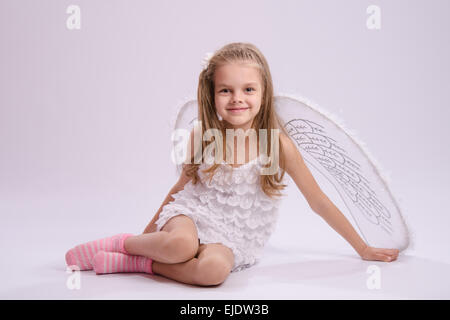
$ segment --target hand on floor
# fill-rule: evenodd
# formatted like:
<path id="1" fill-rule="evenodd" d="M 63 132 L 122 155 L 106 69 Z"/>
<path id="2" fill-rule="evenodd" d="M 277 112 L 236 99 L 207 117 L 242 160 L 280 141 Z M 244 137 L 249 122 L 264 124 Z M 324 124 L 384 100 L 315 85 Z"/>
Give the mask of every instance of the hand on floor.
<path id="1" fill-rule="evenodd" d="M 398 256 L 400 250 L 396 249 L 374 248 L 374 247 L 367 246 L 360 255 L 363 260 L 371 260 L 380 261 L 391 262 L 396 260 Z"/>

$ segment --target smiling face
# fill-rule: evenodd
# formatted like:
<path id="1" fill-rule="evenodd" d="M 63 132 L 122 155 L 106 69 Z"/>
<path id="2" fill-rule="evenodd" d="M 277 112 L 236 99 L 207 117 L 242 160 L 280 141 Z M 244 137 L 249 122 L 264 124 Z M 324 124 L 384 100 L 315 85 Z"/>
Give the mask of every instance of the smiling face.
<path id="1" fill-rule="evenodd" d="M 246 130 L 251 127 L 252 122 L 254 118 L 258 113 L 261 107 L 262 93 L 262 86 L 261 77 L 259 71 L 255 66 L 248 63 L 238 62 L 240 63 L 228 63 L 221 66 L 216 69 L 214 75 L 214 91 L 216 111 L 223 119 L 226 128 L 240 129 Z"/>

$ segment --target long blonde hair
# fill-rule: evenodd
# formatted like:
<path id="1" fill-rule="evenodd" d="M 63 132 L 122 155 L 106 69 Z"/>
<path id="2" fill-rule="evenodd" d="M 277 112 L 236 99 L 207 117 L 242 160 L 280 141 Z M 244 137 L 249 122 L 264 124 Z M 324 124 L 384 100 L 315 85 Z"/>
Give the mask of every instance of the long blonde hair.
<path id="1" fill-rule="evenodd" d="M 216 69 L 226 63 L 239 62 L 251 62 L 256 65 L 260 72 L 263 90 L 260 109 L 252 123 L 252 127 L 256 132 L 259 140 L 259 129 L 265 129 L 269 132 L 273 129 L 278 129 L 288 136 L 274 108 L 272 78 L 268 64 L 264 56 L 254 44 L 237 42 L 228 44 L 224 46 L 213 54 L 206 68 L 200 72 L 197 96 L 198 104 L 198 119 L 201 123 L 201 137 L 208 129 L 217 128 L 225 137 L 225 128 L 223 123 L 218 118 L 215 106 L 214 75 Z M 281 141 L 279 141 L 279 163 L 280 167 L 274 175 L 260 175 L 260 182 L 263 192 L 270 197 L 282 196 L 280 190 L 284 189 L 287 185 L 281 183 L 285 173 L 284 166 L 286 160 L 283 155 Z M 192 183 L 196 184 L 200 179 L 198 175 L 199 164 L 194 163 L 195 154 L 192 154 L 190 163 L 183 165 L 187 176 L 192 178 Z M 213 163 L 212 166 L 202 171 L 209 174 L 210 180 L 220 163 Z M 267 134 L 268 149 L 267 154 L 272 154 L 272 139 L 271 134 Z M 211 143 L 215 141 L 202 141 L 202 149 L 204 150 Z M 200 157 L 204 162 L 204 154 Z M 271 163 L 267 164 L 270 168 Z"/>

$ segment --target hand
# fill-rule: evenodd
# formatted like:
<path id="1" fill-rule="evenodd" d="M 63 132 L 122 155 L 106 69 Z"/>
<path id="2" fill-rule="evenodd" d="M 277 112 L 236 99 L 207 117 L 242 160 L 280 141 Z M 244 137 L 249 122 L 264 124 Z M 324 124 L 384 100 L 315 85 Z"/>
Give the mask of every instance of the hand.
<path id="1" fill-rule="evenodd" d="M 143 234 L 147 233 L 151 233 L 155 232 L 157 228 L 156 224 L 151 222 L 152 223 L 149 223 L 143 232 Z"/>
<path id="2" fill-rule="evenodd" d="M 397 249 L 392 249 L 376 248 L 368 246 L 360 253 L 361 258 L 364 260 L 372 260 L 390 262 L 394 261 L 398 258 L 399 250 Z"/>

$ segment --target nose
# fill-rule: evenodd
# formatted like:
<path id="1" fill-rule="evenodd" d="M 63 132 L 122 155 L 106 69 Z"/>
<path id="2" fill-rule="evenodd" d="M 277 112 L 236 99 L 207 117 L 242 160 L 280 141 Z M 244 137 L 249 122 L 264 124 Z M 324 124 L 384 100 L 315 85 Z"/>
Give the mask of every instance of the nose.
<path id="1" fill-rule="evenodd" d="M 239 95 L 238 93 L 235 93 L 232 98 L 232 102 L 233 104 L 242 103 L 242 99 Z"/>

